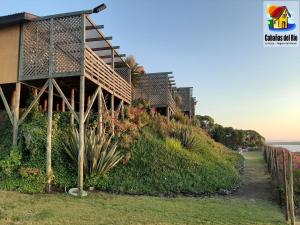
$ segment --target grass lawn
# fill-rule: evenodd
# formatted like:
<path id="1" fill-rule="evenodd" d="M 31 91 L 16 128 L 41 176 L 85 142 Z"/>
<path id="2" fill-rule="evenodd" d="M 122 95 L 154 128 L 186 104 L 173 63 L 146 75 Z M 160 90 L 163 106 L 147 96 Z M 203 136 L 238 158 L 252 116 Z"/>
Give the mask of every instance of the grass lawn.
<path id="1" fill-rule="evenodd" d="M 87 224 L 91 225 L 96 224 L 194 224 L 227 225 L 281 224 L 285 224 L 283 215 L 279 207 L 268 200 L 262 198 L 258 195 L 246 194 L 253 191 L 247 189 L 242 189 L 237 195 L 231 197 L 191 198 L 187 197 L 169 198 L 165 198 L 141 196 L 129 196 L 115 195 L 103 193 L 92 194 L 85 198 L 79 199 L 62 194 L 52 195 L 41 194 L 37 195 L 27 195 L 14 192 L 0 191 L 0 224 L 37 224 L 41 225 L 46 224 Z M 260 153 L 248 153 L 245 155 L 247 161 L 245 175 L 246 180 L 244 184 L 253 185 L 250 174 L 247 171 L 265 176 L 263 173 L 253 170 L 253 166 L 263 169 Z M 259 185 L 263 183 L 264 179 L 253 178 L 253 182 L 257 180 Z M 266 187 L 261 189 L 257 189 L 260 193 L 264 191 Z"/>

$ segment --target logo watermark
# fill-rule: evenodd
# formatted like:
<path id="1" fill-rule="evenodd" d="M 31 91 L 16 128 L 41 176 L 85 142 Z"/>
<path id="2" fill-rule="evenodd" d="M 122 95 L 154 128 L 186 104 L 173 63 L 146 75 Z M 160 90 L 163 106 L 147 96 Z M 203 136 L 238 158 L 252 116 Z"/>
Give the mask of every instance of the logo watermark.
<path id="1" fill-rule="evenodd" d="M 299 45 L 299 1 L 264 1 L 263 14 L 264 43 L 265 46 L 270 47 L 293 47 Z"/>

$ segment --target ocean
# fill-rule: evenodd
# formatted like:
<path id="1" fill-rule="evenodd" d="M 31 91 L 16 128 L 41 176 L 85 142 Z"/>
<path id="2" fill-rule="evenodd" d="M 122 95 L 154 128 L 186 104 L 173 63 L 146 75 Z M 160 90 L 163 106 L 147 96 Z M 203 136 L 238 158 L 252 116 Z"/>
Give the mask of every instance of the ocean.
<path id="1" fill-rule="evenodd" d="M 300 152 L 300 144 L 278 144 L 272 143 L 274 144 L 270 144 L 271 146 L 282 147 L 287 149 L 292 152 Z"/>

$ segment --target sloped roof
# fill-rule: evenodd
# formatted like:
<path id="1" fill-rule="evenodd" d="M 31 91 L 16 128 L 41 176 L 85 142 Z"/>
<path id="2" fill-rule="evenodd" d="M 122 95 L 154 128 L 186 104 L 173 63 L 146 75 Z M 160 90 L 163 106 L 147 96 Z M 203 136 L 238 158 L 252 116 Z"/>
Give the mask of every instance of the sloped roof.
<path id="1" fill-rule="evenodd" d="M 286 6 L 279 6 L 281 7 L 277 7 L 271 14 L 272 19 L 273 18 L 277 18 L 276 19 L 280 17 L 285 10 L 286 9 L 289 16 L 289 17 L 291 16 Z"/>
<path id="2" fill-rule="evenodd" d="M 10 25 L 22 24 L 22 23 L 36 19 L 38 16 L 25 12 L 21 12 L 23 13 L 19 13 L 3 16 L 0 17 L 0 28 L 5 27 L 12 26 Z"/>

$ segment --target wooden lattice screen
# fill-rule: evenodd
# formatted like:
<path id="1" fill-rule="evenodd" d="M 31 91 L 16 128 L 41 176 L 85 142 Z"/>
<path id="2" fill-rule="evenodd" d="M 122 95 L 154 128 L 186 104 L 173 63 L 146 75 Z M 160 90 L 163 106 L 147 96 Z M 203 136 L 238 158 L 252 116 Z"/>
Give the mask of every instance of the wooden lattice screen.
<path id="1" fill-rule="evenodd" d="M 138 82 L 137 86 L 134 89 L 134 94 L 133 98 L 135 99 L 142 98 L 147 99 L 150 103 L 151 106 L 158 107 L 170 107 L 173 112 L 175 109 L 175 103 L 172 94 L 169 78 L 167 74 L 160 74 L 150 75 L 144 74 L 146 75 L 142 75 Z"/>
<path id="2" fill-rule="evenodd" d="M 50 72 L 54 76 L 79 75 L 82 68 L 81 62 L 83 58 L 84 50 L 82 47 L 84 41 L 82 37 L 84 32 L 83 25 L 83 15 L 78 15 L 74 16 L 70 16 L 45 19 L 34 21 L 24 24 L 21 51 L 21 69 L 20 80 L 28 80 L 46 78 L 48 77 Z"/>
<path id="3" fill-rule="evenodd" d="M 180 107 L 181 111 L 186 112 L 187 112 L 191 113 L 192 109 L 192 88 L 190 87 L 184 87 L 182 88 L 177 88 L 176 95 L 181 97 L 181 103 Z"/>
<path id="4" fill-rule="evenodd" d="M 121 67 L 119 68 L 115 68 L 115 71 L 129 83 L 130 83 L 131 79 L 131 72 L 130 68 L 126 67 Z"/>

